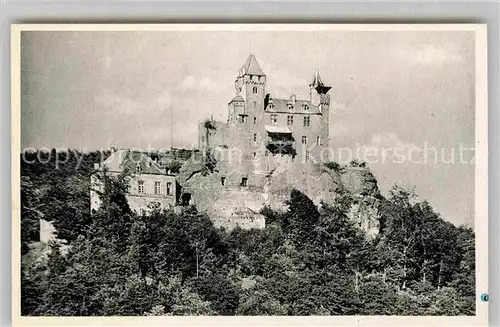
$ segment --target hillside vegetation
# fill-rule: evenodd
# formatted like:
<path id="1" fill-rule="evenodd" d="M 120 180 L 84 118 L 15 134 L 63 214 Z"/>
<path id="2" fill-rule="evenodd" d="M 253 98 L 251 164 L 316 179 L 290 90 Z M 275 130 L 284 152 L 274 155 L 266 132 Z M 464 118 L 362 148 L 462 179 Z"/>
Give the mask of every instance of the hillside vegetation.
<path id="1" fill-rule="evenodd" d="M 127 188 L 121 177 L 108 177 L 101 207 L 90 220 L 89 179 L 94 163 L 101 159 L 101 153 L 84 154 L 82 163 L 75 169 L 80 153 L 66 153 L 71 157 L 57 169 L 54 161 L 42 164 L 34 152 L 30 158 L 31 164 L 22 159 L 21 183 L 22 207 L 21 213 L 22 235 L 22 315 L 90 316 L 103 315 L 415 315 L 475 315 L 475 260 L 474 231 L 466 227 L 457 227 L 443 220 L 427 202 L 418 202 L 413 191 L 394 186 L 387 197 L 377 202 L 380 230 L 377 235 L 369 237 L 348 214 L 355 199 L 347 190 L 339 190 L 334 203 L 317 205 L 299 190 L 292 189 L 285 213 L 266 207 L 260 212 L 266 217 L 266 228 L 246 230 L 236 228 L 231 231 L 215 228 L 208 216 L 189 206 L 179 211 L 162 211 L 154 207 L 150 215 L 139 215 L 130 211 L 125 198 Z M 36 243 L 39 218 L 53 221 L 59 237 L 70 245 L 63 252 L 57 242 L 49 245 L 46 252 Z"/>

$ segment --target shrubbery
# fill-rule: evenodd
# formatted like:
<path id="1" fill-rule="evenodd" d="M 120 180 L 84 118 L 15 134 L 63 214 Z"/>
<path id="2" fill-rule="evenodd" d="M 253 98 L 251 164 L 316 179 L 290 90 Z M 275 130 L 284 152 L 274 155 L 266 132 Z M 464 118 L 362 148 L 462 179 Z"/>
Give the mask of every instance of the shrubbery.
<path id="1" fill-rule="evenodd" d="M 268 218 L 264 230 L 242 230 L 237 228 L 229 232 L 215 228 L 208 217 L 189 207 L 180 212 L 155 210 L 149 215 L 138 215 L 130 211 L 124 200 L 122 180 L 110 178 L 101 207 L 91 221 L 88 217 L 88 195 L 84 195 L 92 160 L 88 163 L 80 172 L 52 172 L 36 165 L 23 168 L 23 199 L 22 224 L 24 244 L 36 241 L 33 225 L 40 216 L 50 217 L 59 230 L 58 237 L 67 239 L 70 244 L 69 252 L 64 255 L 54 243 L 49 258 L 38 265 L 26 265 L 22 273 L 22 315 L 33 315 L 280 315 L 473 315 L 475 306 L 474 231 L 465 227 L 458 227 L 446 222 L 425 202 L 415 202 L 413 192 L 395 187 L 378 208 L 383 216 L 383 227 L 377 238 L 368 238 L 345 214 L 352 200 L 348 195 L 339 197 L 339 202 L 332 206 L 324 204 L 318 209 L 308 197 L 295 189 L 291 194 L 288 212 L 279 213 L 267 208 L 261 211 Z M 47 173 L 54 179 L 46 179 Z"/>

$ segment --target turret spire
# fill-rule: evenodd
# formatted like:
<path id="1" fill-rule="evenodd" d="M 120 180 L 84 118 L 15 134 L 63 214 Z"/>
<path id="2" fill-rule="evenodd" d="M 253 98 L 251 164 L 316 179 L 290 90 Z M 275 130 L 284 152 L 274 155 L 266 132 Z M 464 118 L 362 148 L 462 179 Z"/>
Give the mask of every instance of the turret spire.
<path id="1" fill-rule="evenodd" d="M 321 79 L 319 74 L 319 70 L 317 69 L 316 69 L 314 74 L 312 84 L 311 82 L 310 86 L 315 86 L 313 87 L 319 86 L 323 86 L 324 84 Z"/>
<path id="2" fill-rule="evenodd" d="M 265 76 L 265 75 L 261 69 L 254 55 L 250 54 L 247 59 L 240 72 L 240 76 L 247 75 L 252 75 Z"/>

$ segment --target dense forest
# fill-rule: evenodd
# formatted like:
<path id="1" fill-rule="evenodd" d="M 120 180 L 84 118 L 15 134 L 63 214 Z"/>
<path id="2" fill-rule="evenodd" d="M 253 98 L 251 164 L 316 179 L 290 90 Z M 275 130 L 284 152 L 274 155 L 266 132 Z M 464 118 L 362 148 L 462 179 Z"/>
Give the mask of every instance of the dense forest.
<path id="1" fill-rule="evenodd" d="M 21 305 L 23 315 L 91 316 L 124 315 L 475 315 L 475 251 L 473 230 L 463 226 L 457 227 L 441 218 L 428 203 L 415 201 L 415 192 L 395 186 L 379 204 L 382 215 L 379 235 L 370 237 L 345 215 L 354 200 L 352 194 L 342 193 L 334 204 L 317 206 L 304 194 L 296 190 L 292 191 L 286 212 L 276 212 L 268 208 L 261 210 L 266 217 L 266 226 L 264 230 L 216 229 L 205 214 L 197 212 L 196 207 L 186 207 L 179 211 L 152 209 L 151 215 L 140 215 L 130 210 L 125 199 L 127 188 L 122 176 L 115 178 L 108 176 L 101 208 L 90 218 L 89 179 L 94 163 L 102 160 L 106 153 L 84 153 L 71 151 L 63 153 L 66 162 L 57 161 L 55 152 L 24 153 L 21 157 L 22 238 Z M 39 218 L 54 222 L 59 239 L 65 239 L 65 247 L 56 242 L 47 245 L 41 244 L 38 239 Z"/>

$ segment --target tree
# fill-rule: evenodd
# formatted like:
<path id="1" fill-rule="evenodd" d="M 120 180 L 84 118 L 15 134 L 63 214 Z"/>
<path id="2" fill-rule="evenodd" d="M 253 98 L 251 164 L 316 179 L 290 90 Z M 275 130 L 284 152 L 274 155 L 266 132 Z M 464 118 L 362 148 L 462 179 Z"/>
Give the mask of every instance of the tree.
<path id="1" fill-rule="evenodd" d="M 319 221 L 320 215 L 314 203 L 304 194 L 296 189 L 291 190 L 290 198 L 287 202 L 289 208 L 284 220 L 284 226 L 283 227 L 296 243 L 298 246 L 302 246 L 314 240 L 315 235 L 314 234 L 315 227 Z"/>
<path id="2" fill-rule="evenodd" d="M 40 203 L 38 190 L 34 186 L 32 180 L 27 176 L 22 176 L 21 179 L 21 252 L 22 256 L 27 253 L 29 249 L 28 244 L 32 242 L 39 241 L 40 224 L 40 220 L 43 216 L 42 209 L 43 203 Z"/>
<path id="3" fill-rule="evenodd" d="M 275 315 L 287 315 L 289 310 L 288 305 L 282 303 L 268 291 L 265 286 L 263 278 L 254 276 L 251 280 L 252 282 L 243 290 L 238 308 L 236 312 L 237 315 L 254 315 L 258 316 Z"/>

